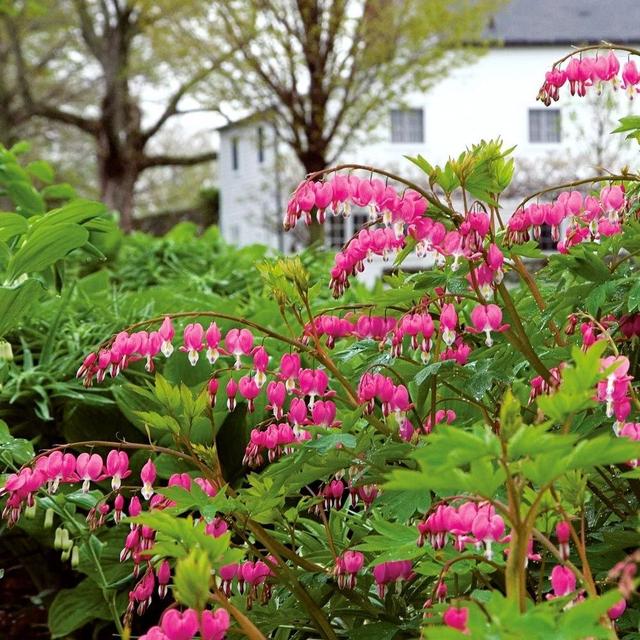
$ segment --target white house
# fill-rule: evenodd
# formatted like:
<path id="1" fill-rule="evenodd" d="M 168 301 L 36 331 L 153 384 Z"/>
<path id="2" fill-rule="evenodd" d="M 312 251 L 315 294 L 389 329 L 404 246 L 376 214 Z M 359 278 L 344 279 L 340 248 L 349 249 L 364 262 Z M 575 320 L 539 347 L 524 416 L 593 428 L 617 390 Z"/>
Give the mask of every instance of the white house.
<path id="1" fill-rule="evenodd" d="M 402 156 L 422 154 L 432 163 L 442 163 L 478 140 L 501 137 L 507 146 L 517 145 L 515 155 L 521 166 L 545 176 L 548 162 L 589 157 L 594 135 L 594 100 L 571 98 L 565 93 L 559 102 L 548 108 L 536 101 L 537 91 L 552 63 L 570 51 L 572 46 L 604 41 L 627 44 L 640 42 L 640 0 L 514 0 L 492 19 L 487 33 L 488 37 L 500 43 L 470 65 L 452 69 L 451 73 L 426 93 L 405 96 L 402 107 L 391 108 L 373 143 L 348 150 L 339 160 L 377 166 L 413 175 L 414 167 Z M 288 250 L 292 246 L 281 230 L 282 215 L 290 191 L 303 176 L 266 119 L 257 115 L 220 128 L 219 179 L 221 200 L 220 223 L 223 237 L 238 245 L 260 242 L 281 250 Z M 367 215 L 363 212 L 348 219 L 336 218 L 329 221 L 326 237 L 329 246 L 340 247 Z M 624 115 L 630 108 L 624 92 L 613 94 L 615 116 Z M 618 169 L 624 163 L 623 158 L 614 157 Z"/>

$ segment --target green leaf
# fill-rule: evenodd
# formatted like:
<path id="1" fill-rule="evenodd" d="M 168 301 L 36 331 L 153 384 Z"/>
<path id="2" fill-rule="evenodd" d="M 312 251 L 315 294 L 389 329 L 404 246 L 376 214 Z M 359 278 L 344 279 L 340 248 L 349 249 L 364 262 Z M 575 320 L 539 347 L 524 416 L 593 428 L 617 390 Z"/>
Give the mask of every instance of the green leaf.
<path id="1" fill-rule="evenodd" d="M 444 367 L 446 369 L 453 369 L 453 362 L 449 360 L 442 360 L 430 364 L 420 368 L 414 379 L 415 383 L 419 385 L 426 381 L 427 379 L 436 374 Z"/>
<path id="2" fill-rule="evenodd" d="M 175 434 L 180 433 L 180 425 L 176 420 L 176 419 L 169 415 L 162 415 L 159 413 L 152 411 L 136 411 L 135 413 L 144 423 L 144 424 L 156 429 L 164 430 L 168 430 Z"/>
<path id="3" fill-rule="evenodd" d="M 315 440 L 311 440 L 302 445 L 302 448 L 316 450 L 321 453 L 325 453 L 330 450 L 336 448 L 336 446 L 341 445 L 349 449 L 355 448 L 357 441 L 355 436 L 351 434 L 338 432 L 339 433 L 329 433 L 321 436 Z"/>
<path id="4" fill-rule="evenodd" d="M 504 483 L 506 475 L 503 468 L 493 464 L 488 458 L 484 457 L 472 461 L 470 466 L 471 468 L 468 477 L 466 490 L 472 492 L 476 492 L 481 495 L 489 497 L 494 495 L 497 489 Z"/>
<path id="5" fill-rule="evenodd" d="M 503 440 L 509 440 L 518 430 L 522 423 L 521 412 L 520 414 L 521 407 L 520 403 L 510 389 L 505 394 L 501 405 L 499 414 L 500 420 L 500 435 Z"/>
<path id="6" fill-rule="evenodd" d="M 108 606 L 104 599 L 102 591 L 92 580 L 85 579 L 72 589 L 64 589 L 58 592 L 49 609 L 48 616 L 48 624 L 52 639 L 63 638 L 96 619 L 111 620 L 111 615 Z"/>
<path id="7" fill-rule="evenodd" d="M 0 336 L 4 335 L 17 326 L 22 317 L 26 312 L 38 299 L 38 294 L 41 289 L 40 285 L 36 280 L 28 279 L 18 286 L 12 287 L 0 287 Z"/>
<path id="8" fill-rule="evenodd" d="M 44 216 L 35 222 L 33 226 L 68 223 L 74 223 L 79 224 L 103 214 L 108 210 L 103 203 L 84 199 L 77 199 L 61 207 L 50 211 Z"/>
<path id="9" fill-rule="evenodd" d="M 0 240 L 6 241 L 17 235 L 21 235 L 27 232 L 29 228 L 29 224 L 27 220 L 24 216 L 18 214 L 7 212 L 0 212 Z"/>
<path id="10" fill-rule="evenodd" d="M 628 296 L 628 311 L 632 312 L 640 308 L 640 279 L 637 279 L 629 291 Z"/>
<path id="11" fill-rule="evenodd" d="M 422 155 L 418 154 L 418 155 L 414 157 L 405 155 L 404 157 L 415 165 L 422 170 L 425 174 L 430 175 L 433 173 L 434 169 L 433 167 Z"/>
<path id="12" fill-rule="evenodd" d="M 34 457 L 34 451 L 32 443 L 28 440 L 20 438 L 14 438 L 11 434 L 8 425 L 2 420 L 0 420 L 0 461 L 7 466 L 13 464 L 20 466 L 24 465 Z"/>
<path id="13" fill-rule="evenodd" d="M 25 167 L 27 172 L 34 177 L 40 180 L 40 181 L 48 184 L 52 182 L 55 176 L 54 170 L 48 162 L 41 160 L 37 160 L 30 163 Z"/>
<path id="14" fill-rule="evenodd" d="M 535 259 L 540 259 L 545 257 L 539 246 L 538 242 L 534 240 L 529 240 L 527 243 L 513 245 L 509 250 L 512 254 Z"/>
<path id="15" fill-rule="evenodd" d="M 42 196 L 47 199 L 54 200 L 64 200 L 71 199 L 76 197 L 76 191 L 69 183 L 60 183 L 45 187 L 41 192 Z"/>
<path id="16" fill-rule="evenodd" d="M 31 144 L 25 140 L 21 140 L 16 143 L 9 148 L 9 153 L 13 155 L 18 156 L 26 153 L 31 150 Z"/>
<path id="17" fill-rule="evenodd" d="M 619 119 L 620 124 L 617 128 L 612 131 L 612 133 L 620 133 L 629 131 L 637 129 L 640 129 L 640 116 L 634 115 L 629 115 L 631 116 L 626 116 Z"/>
<path id="18" fill-rule="evenodd" d="M 381 514 L 399 521 L 404 522 L 408 521 L 416 512 L 423 513 L 429 508 L 431 501 L 429 492 L 424 490 L 413 490 L 407 489 L 401 492 L 384 492 L 376 498 L 376 507 L 380 509 Z"/>
<path id="19" fill-rule="evenodd" d="M 44 213 L 45 209 L 44 200 L 38 192 L 32 185 L 25 181 L 9 181 L 6 186 L 7 192 L 9 197 L 15 204 L 17 211 L 27 216 Z"/>
<path id="20" fill-rule="evenodd" d="M 623 463 L 633 459 L 640 458 L 640 442 L 634 441 L 628 438 L 617 438 L 606 434 L 589 440 L 584 440 L 578 443 L 567 463 L 567 470 L 587 468 L 597 465 L 605 465 Z"/>
<path id="21" fill-rule="evenodd" d="M 538 405 L 548 417 L 558 423 L 563 422 L 567 417 L 596 405 L 594 394 L 594 386 L 604 375 L 600 370 L 600 358 L 607 345 L 606 341 L 602 340 L 597 342 L 584 353 L 577 347 L 572 348 L 572 356 L 575 364 L 563 370 L 561 383 L 559 389 L 551 395 L 538 398 Z"/>
<path id="22" fill-rule="evenodd" d="M 60 224 L 46 225 L 42 224 L 27 235 L 23 243 L 13 256 L 8 266 L 8 279 L 12 280 L 25 273 L 39 272 L 50 266 L 67 255 L 71 251 L 84 245 L 89 240 L 89 231 L 75 224 Z"/>
<path id="23" fill-rule="evenodd" d="M 211 579 L 211 565 L 207 553 L 199 549 L 192 549 L 188 556 L 177 561 L 174 582 L 174 594 L 177 601 L 198 611 L 203 610 L 209 598 L 209 587 Z"/>

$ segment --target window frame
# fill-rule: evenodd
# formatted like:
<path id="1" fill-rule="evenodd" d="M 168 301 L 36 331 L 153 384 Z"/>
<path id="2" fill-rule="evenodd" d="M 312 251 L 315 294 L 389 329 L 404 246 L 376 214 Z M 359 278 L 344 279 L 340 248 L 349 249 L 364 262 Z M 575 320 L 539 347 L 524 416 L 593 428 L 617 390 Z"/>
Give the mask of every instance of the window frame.
<path id="1" fill-rule="evenodd" d="M 258 164 L 263 164 L 265 160 L 265 141 L 264 128 L 261 126 L 257 126 L 257 156 Z"/>
<path id="2" fill-rule="evenodd" d="M 424 115 L 424 107 L 410 107 L 406 108 L 392 108 L 389 113 L 390 123 L 390 140 L 392 144 L 424 144 L 425 138 Z M 415 121 L 411 121 L 411 116 L 416 116 Z M 413 135 L 419 132 L 419 136 Z"/>
<path id="3" fill-rule="evenodd" d="M 531 144 L 558 144 L 562 142 L 562 122 L 561 109 L 557 108 L 535 108 L 533 107 L 528 109 L 528 142 Z M 536 124 L 536 139 L 534 139 L 534 118 L 540 118 Z M 549 119 L 554 118 L 553 126 L 548 120 L 545 122 L 546 117 Z M 549 139 L 551 134 L 553 134 L 553 138 Z"/>
<path id="4" fill-rule="evenodd" d="M 325 247 L 330 250 L 340 250 L 354 234 L 354 233 L 362 228 L 364 224 L 370 220 L 368 209 L 359 207 L 353 207 L 349 216 L 345 218 L 340 214 L 334 216 L 332 212 L 327 211 L 325 235 Z M 342 229 L 342 235 L 338 243 L 338 238 L 333 236 L 335 236 L 334 221 L 340 222 Z"/>
<path id="5" fill-rule="evenodd" d="M 232 171 L 239 171 L 239 137 L 234 135 L 231 139 L 231 157 Z"/>

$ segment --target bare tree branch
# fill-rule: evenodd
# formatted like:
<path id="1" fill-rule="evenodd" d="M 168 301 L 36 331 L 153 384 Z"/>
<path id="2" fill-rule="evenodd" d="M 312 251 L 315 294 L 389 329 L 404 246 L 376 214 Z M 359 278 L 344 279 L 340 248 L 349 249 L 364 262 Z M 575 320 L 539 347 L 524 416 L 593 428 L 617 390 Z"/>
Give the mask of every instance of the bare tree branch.
<path id="1" fill-rule="evenodd" d="M 142 142 L 144 144 L 159 131 L 170 118 L 178 113 L 178 105 L 181 99 L 195 86 L 212 73 L 215 67 L 211 65 L 203 69 L 183 84 L 176 90 L 167 103 L 163 112 L 151 126 L 142 132 Z"/>
<path id="2" fill-rule="evenodd" d="M 217 159 L 218 155 L 217 151 L 211 151 L 191 156 L 158 155 L 150 156 L 144 156 L 140 164 L 141 170 L 143 170 L 154 167 L 171 166 L 192 166 Z"/>
<path id="3" fill-rule="evenodd" d="M 97 34 L 87 6 L 85 0 L 73 0 L 80 20 L 81 31 L 84 42 L 96 59 L 101 59 L 103 54 L 103 48 L 100 39 Z"/>
<path id="4" fill-rule="evenodd" d="M 59 108 L 35 102 L 30 105 L 30 110 L 33 115 L 44 117 L 65 124 L 73 126 L 93 136 L 97 135 L 99 131 L 99 124 L 98 120 L 84 117 L 64 110 Z"/>

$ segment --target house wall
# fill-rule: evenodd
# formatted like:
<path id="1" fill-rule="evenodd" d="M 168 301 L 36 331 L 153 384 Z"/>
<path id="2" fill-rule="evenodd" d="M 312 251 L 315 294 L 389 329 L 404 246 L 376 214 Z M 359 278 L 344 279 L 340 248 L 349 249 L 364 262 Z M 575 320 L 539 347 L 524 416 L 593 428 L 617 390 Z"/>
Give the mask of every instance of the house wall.
<path id="1" fill-rule="evenodd" d="M 543 178 L 547 177 L 547 162 L 569 161 L 585 152 L 580 167 L 593 155 L 589 148 L 597 137 L 592 126 L 594 111 L 586 99 L 569 96 L 565 87 L 560 101 L 550 107 L 560 109 L 562 138 L 560 143 L 529 143 L 529 109 L 545 108 L 535 97 L 546 72 L 554 61 L 567 53 L 569 47 L 530 46 L 493 49 L 471 65 L 452 69 L 451 73 L 426 93 L 406 96 L 402 106 L 424 109 L 424 142 L 417 144 L 391 143 L 389 116 L 383 119 L 370 144 L 346 151 L 339 161 L 368 164 L 419 177 L 419 171 L 402 156 L 422 154 L 433 164 L 445 163 L 449 156 L 456 156 L 468 146 L 483 139 L 501 137 L 506 147 L 517 145 L 514 156 Z M 288 194 L 303 175 L 298 163 L 282 148 L 281 160 L 276 168 L 273 144 L 269 145 L 267 159 L 261 166 L 257 163 L 255 130 L 258 124 L 254 123 L 228 127 L 221 131 L 220 161 L 221 217 L 222 234 L 228 241 L 242 245 L 253 242 L 262 242 L 276 248 L 283 247 L 281 235 L 275 230 L 280 223 Z M 614 94 L 616 116 L 620 117 L 629 112 L 629 99 L 620 91 Z M 231 140 L 234 136 L 239 138 L 240 165 L 236 172 L 231 169 Z M 614 168 L 621 166 L 636 155 L 636 149 L 631 148 L 617 157 Z M 276 175 L 282 183 L 282 206 L 276 207 Z M 508 218 L 518 198 L 505 201 L 504 218 Z M 375 278 L 382 268 L 369 268 L 366 279 Z M 404 264 L 408 267 L 419 266 L 418 260 L 410 259 Z M 586 128 L 587 136 L 580 132 L 581 127 Z"/>
<path id="2" fill-rule="evenodd" d="M 281 239 L 282 201 L 286 201 L 287 193 L 280 195 L 276 169 L 277 155 L 277 143 L 272 127 L 266 122 L 252 121 L 236 126 L 231 126 L 220 131 L 219 163 L 220 211 L 220 227 L 223 238 L 229 242 L 241 246 L 258 243 L 267 245 L 275 249 L 284 248 L 279 246 Z M 263 159 L 261 163 L 258 154 L 258 127 L 262 127 L 264 144 Z M 234 139 L 237 145 L 237 169 L 233 165 L 233 149 Z"/>
<path id="3" fill-rule="evenodd" d="M 378 141 L 364 148 L 353 149 L 344 154 L 344 160 L 404 169 L 408 163 L 402 156 L 422 154 L 433 164 L 445 163 L 449 156 L 456 156 L 468 146 L 483 139 L 502 138 L 507 148 L 516 144 L 515 157 L 531 160 L 541 160 L 551 155 L 573 155 L 586 151 L 593 138 L 578 136 L 577 132 L 581 126 L 589 128 L 594 112 L 583 98 L 569 96 L 567 88 L 563 87 L 561 100 L 548 108 L 561 110 L 562 141 L 558 143 L 529 143 L 529 109 L 545 109 L 544 105 L 536 100 L 537 92 L 552 63 L 567 53 L 569 47 L 530 46 L 493 49 L 471 65 L 455 68 L 427 93 L 409 95 L 405 101 L 407 106 L 424 108 L 424 140 L 422 144 L 391 144 L 387 119 L 383 122 L 377 133 Z M 620 117 L 629 111 L 629 101 L 624 92 L 620 91 L 615 95 L 616 111 Z"/>

